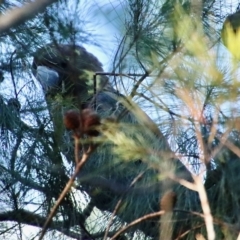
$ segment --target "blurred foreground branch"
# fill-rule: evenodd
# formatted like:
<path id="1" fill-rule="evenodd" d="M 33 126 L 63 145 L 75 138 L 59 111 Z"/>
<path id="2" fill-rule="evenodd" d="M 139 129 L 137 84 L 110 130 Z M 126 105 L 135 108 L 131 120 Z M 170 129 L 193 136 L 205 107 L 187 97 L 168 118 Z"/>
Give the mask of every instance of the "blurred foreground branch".
<path id="1" fill-rule="evenodd" d="M 0 19 L 0 32 L 2 33 L 9 30 L 10 28 L 15 27 L 19 25 L 29 19 L 34 17 L 37 14 L 45 10 L 46 7 L 51 4 L 57 1 L 55 0 L 36 0 L 36 1 L 28 3 L 24 5 L 20 8 L 19 7 L 9 10 L 4 14 L 1 14 Z"/>

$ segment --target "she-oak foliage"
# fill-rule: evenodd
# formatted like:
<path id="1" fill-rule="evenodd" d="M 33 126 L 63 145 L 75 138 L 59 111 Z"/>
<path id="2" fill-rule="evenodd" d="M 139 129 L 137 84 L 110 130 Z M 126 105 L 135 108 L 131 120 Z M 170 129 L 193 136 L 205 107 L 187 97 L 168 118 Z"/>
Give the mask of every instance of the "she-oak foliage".
<path id="1" fill-rule="evenodd" d="M 130 239 L 193 239 L 200 234 L 211 240 L 211 229 L 209 225 L 214 225 L 215 239 L 237 239 L 240 203 L 239 173 L 240 169 L 239 132 L 239 88 L 238 63 L 227 60 L 228 54 L 221 43 L 220 36 L 221 27 L 227 15 L 234 12 L 237 7 L 227 1 L 152 1 L 130 0 L 102 5 L 94 0 L 92 5 L 79 2 L 60 1 L 48 7 L 46 11 L 18 26 L 1 33 L 0 131 L 0 188 L 1 192 L 0 233 L 3 238 L 25 238 L 27 225 L 38 227 L 29 238 L 37 237 L 51 210 L 75 169 L 73 133 L 65 130 L 63 124 L 63 113 L 69 109 L 94 108 L 101 118 L 100 135 L 94 138 L 82 137 L 79 144 L 80 156 L 89 143 L 99 144 L 80 172 L 71 190 L 67 193 L 49 226 L 48 239 L 101 239 L 105 236 Z M 115 42 L 116 49 L 113 57 L 109 56 L 111 76 L 97 76 L 98 84 L 94 90 L 93 78 L 94 72 L 102 71 L 101 59 L 95 59 L 95 68 L 87 68 L 97 54 L 90 55 L 91 61 L 79 58 L 83 65 L 79 68 L 77 51 L 79 45 L 93 44 L 103 51 L 108 51 L 108 44 L 100 44 L 102 26 L 97 26 L 96 34 L 85 27 L 91 21 L 95 23 L 108 20 L 102 18 L 104 14 L 117 28 Z M 34 76 L 37 67 L 31 62 L 41 56 L 39 49 L 47 50 L 46 61 L 51 51 L 58 51 L 62 45 L 71 45 L 74 51 L 58 55 L 57 61 L 52 59 L 49 67 L 57 71 L 62 83 L 71 76 L 74 81 L 82 81 L 79 88 L 84 90 L 81 94 L 64 91 L 72 88 L 76 82 L 69 85 L 62 84 L 46 95 Z M 196 178 L 191 176 L 186 167 L 194 174 L 202 177 L 208 200 L 203 204 L 203 194 L 197 187 Z M 13 1 L 6 1 L 0 5 L 1 13 L 14 6 Z M 206 203 L 210 208 L 211 221 L 206 222 Z M 121 232 L 126 225 L 142 217 L 141 221 Z M 153 217 L 145 217 L 161 210 L 167 211 Z M 101 84 L 101 79 L 104 83 L 108 77 L 110 85 Z M 55 47 L 48 49 L 49 44 Z"/>

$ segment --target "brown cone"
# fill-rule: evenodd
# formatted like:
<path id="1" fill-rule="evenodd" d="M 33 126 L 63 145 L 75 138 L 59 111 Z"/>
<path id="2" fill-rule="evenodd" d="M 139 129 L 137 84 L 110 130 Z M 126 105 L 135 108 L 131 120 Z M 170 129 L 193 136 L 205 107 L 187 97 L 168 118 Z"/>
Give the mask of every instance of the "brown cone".
<path id="1" fill-rule="evenodd" d="M 69 130 L 77 130 L 75 129 L 79 128 L 80 124 L 80 116 L 78 111 L 76 110 L 71 110 L 67 111 L 64 115 L 64 123 L 65 127 Z"/>
<path id="2" fill-rule="evenodd" d="M 90 136 L 98 136 L 99 134 L 99 133 L 96 129 L 96 127 L 100 125 L 100 118 L 93 110 L 89 109 L 83 109 L 80 116 L 82 125 L 82 132 Z"/>

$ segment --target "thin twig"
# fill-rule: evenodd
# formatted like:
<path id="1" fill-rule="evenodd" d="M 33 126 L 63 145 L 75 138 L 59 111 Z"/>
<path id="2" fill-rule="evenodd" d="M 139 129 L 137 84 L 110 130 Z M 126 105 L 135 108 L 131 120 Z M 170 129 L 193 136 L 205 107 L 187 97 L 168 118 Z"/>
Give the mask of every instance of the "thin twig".
<path id="1" fill-rule="evenodd" d="M 175 240 L 177 240 L 181 239 L 193 230 L 197 229 L 205 225 L 203 224 L 205 223 L 197 225 L 186 231 L 177 237 Z"/>
<path id="2" fill-rule="evenodd" d="M 95 149 L 95 147 L 91 145 L 90 145 L 88 150 L 87 151 L 83 153 L 82 159 L 80 160 L 76 166 L 75 171 L 71 178 L 69 180 L 59 197 L 51 211 L 42 229 L 41 236 L 40 234 L 39 240 L 42 240 L 45 234 L 50 223 L 62 201 L 72 186 L 79 172 L 88 159 L 90 155 Z"/>
<path id="3" fill-rule="evenodd" d="M 2 230 L 1 229 L 0 235 L 3 235 L 10 232 L 12 230 L 17 227 L 18 223 L 6 229 Z"/>
<path id="4" fill-rule="evenodd" d="M 78 165 L 79 157 L 79 139 L 75 134 L 74 136 L 74 145 L 75 143 L 74 150 L 75 161 L 76 167 Z"/>
<path id="5" fill-rule="evenodd" d="M 17 93 L 18 94 L 14 93 L 16 94 L 16 99 L 17 97 L 22 90 L 27 86 L 28 86 L 28 83 L 29 85 L 32 81 L 33 80 L 26 82 L 19 90 Z"/>
<path id="6" fill-rule="evenodd" d="M 222 144 L 226 145 L 225 146 L 239 157 L 240 157 L 240 151 L 239 147 L 238 147 L 233 143 L 229 140 L 225 140 L 225 142 L 223 138 L 223 140 L 220 138 L 218 138 Z"/>
<path id="7" fill-rule="evenodd" d="M 237 232 L 239 231 L 236 225 L 232 224 L 229 224 L 217 218 L 213 218 L 213 220 L 214 224 L 218 225 L 222 227 L 230 229 L 232 231 Z M 180 209 L 175 209 L 172 211 L 176 212 L 180 212 L 192 215 L 197 216 L 203 219 L 205 218 L 205 215 L 201 213 L 193 211 L 184 210 Z M 198 227 L 194 228 L 196 227 L 192 228 L 192 229 L 196 229 Z M 182 236 L 185 234 L 183 233 L 181 236 Z"/>
<path id="8" fill-rule="evenodd" d="M 13 85 L 14 89 L 15 97 L 16 99 L 17 97 L 18 93 L 17 95 L 16 85 L 13 72 L 13 57 L 16 52 L 16 50 L 14 50 L 11 55 L 10 58 L 10 72 Z"/>
<path id="9" fill-rule="evenodd" d="M 128 190 L 127 188 L 124 194 L 123 192 L 123 195 L 119 201 L 118 201 L 112 214 L 107 227 L 105 232 L 103 240 L 106 240 L 108 235 L 108 233 L 112 224 L 114 216 L 115 216 L 122 202 L 123 198 L 129 191 L 136 182 L 142 177 L 145 172 L 144 170 L 143 172 L 139 173 L 133 180 L 128 188 Z"/>
<path id="10" fill-rule="evenodd" d="M 174 112 L 169 108 L 165 106 L 160 105 L 160 104 L 153 100 L 149 97 L 148 97 L 143 93 L 141 93 L 137 92 L 136 95 L 142 97 L 146 100 L 158 107 L 162 110 L 166 111 L 167 112 L 171 115 L 173 115 L 179 118 L 191 121 L 192 122 L 195 120 L 193 119 L 188 118 L 190 117 L 185 117 L 185 116 Z"/>
<path id="11" fill-rule="evenodd" d="M 114 236 L 109 239 L 112 240 L 113 240 L 124 232 L 128 229 L 135 225 L 139 224 L 139 223 L 151 218 L 157 217 L 162 215 L 166 212 L 164 211 L 160 211 L 152 213 L 151 213 L 143 216 L 133 221 L 126 226 L 119 230 Z"/>
<path id="12" fill-rule="evenodd" d="M 169 178 L 177 182 L 181 185 L 187 188 L 188 189 L 192 190 L 193 191 L 197 191 L 196 184 L 193 183 L 181 178 L 178 178 L 173 175 L 168 175 Z"/>

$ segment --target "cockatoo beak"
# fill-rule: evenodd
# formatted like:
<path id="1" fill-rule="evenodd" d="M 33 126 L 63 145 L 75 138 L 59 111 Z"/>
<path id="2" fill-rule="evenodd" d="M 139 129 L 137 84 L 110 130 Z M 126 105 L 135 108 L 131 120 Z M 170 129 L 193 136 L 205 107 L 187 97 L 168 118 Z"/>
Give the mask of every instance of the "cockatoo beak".
<path id="1" fill-rule="evenodd" d="M 45 93 L 51 89 L 56 88 L 61 85 L 60 84 L 59 74 L 54 70 L 45 66 L 39 66 L 38 65 L 36 74 L 36 78 L 40 83 Z"/>

